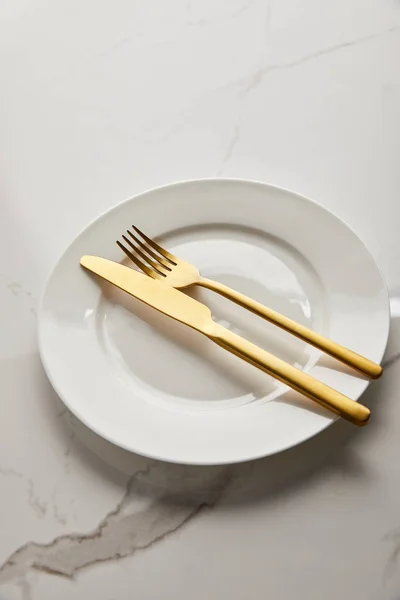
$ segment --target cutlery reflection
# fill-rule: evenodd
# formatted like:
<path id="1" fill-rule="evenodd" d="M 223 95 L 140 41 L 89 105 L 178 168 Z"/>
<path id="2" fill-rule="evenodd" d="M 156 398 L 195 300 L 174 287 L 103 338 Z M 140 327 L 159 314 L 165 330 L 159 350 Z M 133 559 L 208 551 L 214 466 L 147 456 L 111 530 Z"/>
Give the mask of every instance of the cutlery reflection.
<path id="1" fill-rule="evenodd" d="M 271 354 L 213 321 L 211 312 L 205 305 L 175 289 L 162 281 L 153 279 L 125 266 L 106 259 L 94 256 L 83 256 L 80 261 L 81 265 L 92 272 L 157 310 L 191 327 L 206 336 L 215 343 L 294 389 L 356 425 L 364 425 L 369 421 L 370 412 L 368 408 L 354 401 L 337 391 Z"/>
<path id="2" fill-rule="evenodd" d="M 383 370 L 381 366 L 324 336 L 262 304 L 218 282 L 202 277 L 195 266 L 177 257 L 159 245 L 141 231 L 137 227 L 131 225 L 137 236 L 131 230 L 127 230 L 128 237 L 121 235 L 128 247 L 117 240 L 118 245 L 129 258 L 147 275 L 155 279 L 161 280 L 174 288 L 181 289 L 194 285 L 199 285 L 214 291 L 229 299 L 310 344 L 370 378 L 376 379 L 382 374 Z"/>

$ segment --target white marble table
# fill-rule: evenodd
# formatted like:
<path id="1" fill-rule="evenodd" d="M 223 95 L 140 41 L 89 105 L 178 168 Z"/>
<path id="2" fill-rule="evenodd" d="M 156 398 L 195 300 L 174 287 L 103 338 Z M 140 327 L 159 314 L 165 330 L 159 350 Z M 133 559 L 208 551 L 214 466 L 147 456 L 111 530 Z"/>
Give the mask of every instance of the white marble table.
<path id="1" fill-rule="evenodd" d="M 399 237 L 400 75 L 400 3 L 396 0 L 336 0 L 150 0 L 84 1 L 14 0 L 0 5 L 0 140 L 1 176 L 0 295 L 1 404 L 0 435 L 0 600 L 128 599 L 214 600 L 309 599 L 396 600 L 400 599 L 400 358 L 400 249 Z M 63 248 L 88 221 L 117 202 L 147 188 L 177 180 L 208 176 L 232 176 L 261 180 L 288 187 L 315 199 L 342 217 L 369 247 L 385 275 L 391 296 L 392 324 L 384 377 L 370 388 L 364 399 L 373 409 L 372 423 L 362 431 L 342 422 L 312 440 L 279 456 L 240 466 L 213 468 L 171 466 L 130 455 L 95 436 L 65 410 L 48 383 L 38 356 L 35 318 L 38 299 L 47 276 Z"/>

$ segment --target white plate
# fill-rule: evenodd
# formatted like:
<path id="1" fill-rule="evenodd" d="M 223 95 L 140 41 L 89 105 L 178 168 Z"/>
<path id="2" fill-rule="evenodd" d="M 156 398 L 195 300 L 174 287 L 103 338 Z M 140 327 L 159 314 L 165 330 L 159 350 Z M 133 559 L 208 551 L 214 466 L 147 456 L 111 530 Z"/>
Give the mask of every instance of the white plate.
<path id="1" fill-rule="evenodd" d="M 73 413 L 99 435 L 124 448 L 153 458 L 182 463 L 210 464 L 233 463 L 273 454 L 306 440 L 333 422 L 336 417 L 199 335 L 88 274 L 78 263 L 82 254 L 92 254 L 123 262 L 123 256 L 115 241 L 133 223 L 181 257 L 196 264 L 204 276 L 217 279 L 311 327 L 379 363 L 387 343 L 389 324 L 388 294 L 379 271 L 366 247 L 342 221 L 320 206 L 292 192 L 256 182 L 220 179 L 179 183 L 149 191 L 114 207 L 86 228 L 68 248 L 53 271 L 46 288 L 39 316 L 40 350 L 45 369 L 58 394 Z M 368 381 L 307 345 L 211 292 L 196 287 L 191 293 L 211 307 L 216 320 L 356 400 L 368 386 Z"/>

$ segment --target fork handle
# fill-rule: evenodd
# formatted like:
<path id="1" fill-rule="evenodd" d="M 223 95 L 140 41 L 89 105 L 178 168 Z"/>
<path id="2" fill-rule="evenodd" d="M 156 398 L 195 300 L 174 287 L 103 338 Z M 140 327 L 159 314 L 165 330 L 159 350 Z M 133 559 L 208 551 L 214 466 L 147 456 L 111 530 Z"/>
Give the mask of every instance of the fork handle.
<path id="1" fill-rule="evenodd" d="M 316 379 L 257 346 L 220 325 L 215 322 L 208 337 L 218 345 L 289 386 L 307 397 L 356 425 L 363 426 L 368 422 L 370 415 L 370 409 L 358 403 Z"/>
<path id="2" fill-rule="evenodd" d="M 378 364 L 364 357 L 295 321 L 256 301 L 251 299 L 243 294 L 234 290 L 223 284 L 205 278 L 201 278 L 196 284 L 214 291 L 259 316 L 308 343 L 368 377 L 374 379 L 379 378 L 383 371 L 382 367 Z"/>

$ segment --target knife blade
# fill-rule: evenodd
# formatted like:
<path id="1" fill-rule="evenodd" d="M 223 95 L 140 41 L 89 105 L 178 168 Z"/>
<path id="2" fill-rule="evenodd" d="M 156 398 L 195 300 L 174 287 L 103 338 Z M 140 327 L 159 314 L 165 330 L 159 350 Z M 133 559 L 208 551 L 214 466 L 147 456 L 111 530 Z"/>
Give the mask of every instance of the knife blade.
<path id="1" fill-rule="evenodd" d="M 85 255 L 81 258 L 80 263 L 83 267 L 148 305 L 176 320 L 198 331 L 220 346 L 289 386 L 304 395 L 360 427 L 368 422 L 370 414 L 369 409 L 314 378 L 230 331 L 213 321 L 211 311 L 207 306 L 159 280 L 155 280 L 126 266 L 101 257 Z"/>
<path id="2" fill-rule="evenodd" d="M 207 306 L 184 294 L 159 280 L 155 280 L 124 265 L 96 256 L 83 256 L 79 264 L 126 292 L 159 311 L 203 333 L 208 327 L 212 327 L 214 323 L 210 310 Z"/>

